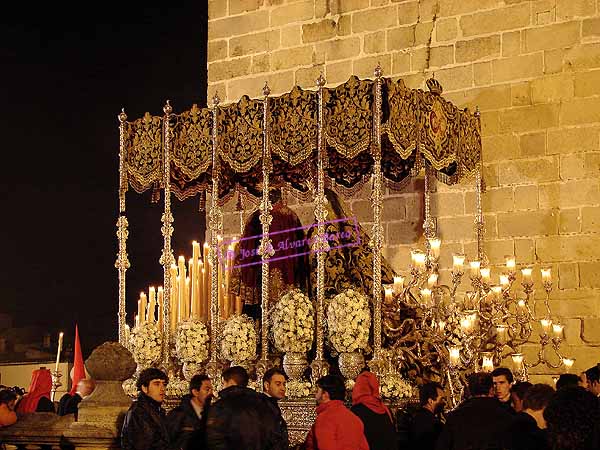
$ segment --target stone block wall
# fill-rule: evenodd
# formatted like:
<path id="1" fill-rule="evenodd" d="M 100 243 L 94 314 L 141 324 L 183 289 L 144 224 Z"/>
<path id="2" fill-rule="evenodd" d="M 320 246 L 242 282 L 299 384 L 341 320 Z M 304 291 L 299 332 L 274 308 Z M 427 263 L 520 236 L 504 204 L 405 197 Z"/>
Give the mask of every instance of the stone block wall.
<path id="1" fill-rule="evenodd" d="M 505 255 L 515 254 L 519 265 L 552 266 L 555 283 L 550 304 L 566 325 L 566 351 L 576 358 L 575 370 L 580 371 L 600 361 L 600 155 L 600 0 L 209 0 L 208 80 L 209 98 L 216 92 L 227 102 L 235 102 L 244 94 L 258 98 L 266 80 L 275 95 L 289 91 L 295 85 L 311 89 L 322 72 L 331 87 L 344 82 L 353 74 L 368 79 L 379 62 L 386 76 L 401 77 L 411 88 L 424 88 L 424 81 L 433 75 L 443 84 L 445 97 L 457 105 L 482 110 L 484 177 L 487 188 L 483 201 L 486 223 L 486 249 L 496 278 Z M 383 215 L 386 232 L 385 254 L 398 272 L 403 271 L 409 263 L 408 250 L 421 240 L 423 211 L 422 180 L 416 180 L 403 192 L 386 192 Z M 476 247 L 473 225 L 475 198 L 471 184 L 448 187 L 437 182 L 432 204 L 443 246 L 442 265 L 449 267 L 452 251 L 461 251 L 474 256 Z M 345 203 L 366 227 L 373 220 L 367 189 Z M 239 231 L 239 222 L 231 214 L 225 222 L 230 234 Z M 309 204 L 297 206 L 303 221 L 312 220 Z M 539 297 L 539 271 L 535 271 Z M 546 368 L 536 373 L 551 373 Z"/>

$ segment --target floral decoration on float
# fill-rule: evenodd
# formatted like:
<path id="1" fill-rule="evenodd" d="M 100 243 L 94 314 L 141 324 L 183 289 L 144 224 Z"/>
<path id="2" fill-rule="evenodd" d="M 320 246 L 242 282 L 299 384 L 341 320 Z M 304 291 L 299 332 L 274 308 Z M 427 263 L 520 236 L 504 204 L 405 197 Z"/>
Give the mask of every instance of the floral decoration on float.
<path id="1" fill-rule="evenodd" d="M 129 348 L 138 366 L 138 370 L 152 366 L 158 363 L 161 357 L 162 337 L 162 333 L 157 323 L 151 322 L 146 322 L 135 327 L 131 330 L 129 344 Z"/>
<path id="2" fill-rule="evenodd" d="M 246 366 L 247 362 L 256 359 L 257 341 L 257 336 L 253 320 L 246 315 L 233 315 L 224 322 L 222 327 L 220 351 L 222 359 L 230 361 L 232 366 L 237 365 Z"/>

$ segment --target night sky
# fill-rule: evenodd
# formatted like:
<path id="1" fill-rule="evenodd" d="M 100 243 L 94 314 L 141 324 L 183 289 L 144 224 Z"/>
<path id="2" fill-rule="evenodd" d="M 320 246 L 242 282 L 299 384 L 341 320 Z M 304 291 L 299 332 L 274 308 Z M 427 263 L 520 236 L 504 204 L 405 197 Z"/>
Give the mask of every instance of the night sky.
<path id="1" fill-rule="evenodd" d="M 117 338 L 117 272 L 114 266 L 117 248 L 115 224 L 118 212 L 118 113 L 123 106 L 130 120 L 141 117 L 146 111 L 159 116 L 166 100 L 170 99 L 176 113 L 186 110 L 194 103 L 206 106 L 206 70 L 207 10 L 205 1 L 194 1 L 181 8 L 166 6 L 149 8 L 125 2 L 79 4 L 82 9 L 67 9 L 58 2 L 42 8 L 23 2 L 4 3 L 0 25 L 2 165 L 3 178 L 1 223 L 3 263 L 0 273 L 0 311 L 13 314 L 17 326 L 41 325 L 54 334 L 64 329 L 67 347 L 71 344 L 76 321 L 79 327 L 84 357 L 99 343 Z M 132 267 L 127 273 L 129 323 L 140 291 L 162 283 L 162 269 L 158 262 L 162 246 L 161 222 L 162 203 L 151 205 L 149 192 L 141 196 L 131 189 L 127 196 L 127 213 L 130 225 L 128 251 Z M 203 238 L 204 216 L 198 210 L 197 199 L 182 203 L 176 202 L 174 209 L 176 230 L 174 238 L 176 256 L 183 250 L 191 253 L 191 240 Z"/>

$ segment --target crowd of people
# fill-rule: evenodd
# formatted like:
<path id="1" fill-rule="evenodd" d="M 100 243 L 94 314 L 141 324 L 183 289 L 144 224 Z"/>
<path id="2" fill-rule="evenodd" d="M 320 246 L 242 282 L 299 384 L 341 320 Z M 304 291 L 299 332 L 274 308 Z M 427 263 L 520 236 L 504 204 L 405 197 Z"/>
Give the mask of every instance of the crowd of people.
<path id="1" fill-rule="evenodd" d="M 52 384 L 51 370 L 44 368 L 33 370 L 29 389 L 26 391 L 19 387 L 0 386 L 0 427 L 8 426 L 17 422 L 18 418 L 36 412 L 43 412 L 56 413 L 61 416 L 73 414 L 77 417 L 79 402 L 94 391 L 95 383 L 92 379 L 81 379 L 74 388 L 72 393 L 66 393 L 61 397 L 57 409 L 51 398 Z"/>
<path id="2" fill-rule="evenodd" d="M 463 402 L 446 414 L 446 394 L 441 384 L 429 381 L 419 387 L 419 406 L 398 410 L 394 415 L 381 399 L 377 377 L 366 369 L 358 376 L 353 387 L 350 407 L 344 381 L 336 375 L 326 375 L 316 382 L 316 418 L 301 448 L 309 450 L 600 450 L 600 424 L 597 419 L 600 412 L 600 366 L 595 366 L 579 374 L 563 374 L 556 381 L 556 387 L 515 380 L 509 368 L 500 367 L 490 373 L 480 372 L 469 374 Z M 249 377 L 245 368 L 234 366 L 222 372 L 222 390 L 215 397 L 211 378 L 201 373 L 190 380 L 189 394 L 183 397 L 179 405 L 167 414 L 162 407 L 169 378 L 161 369 L 153 368 L 143 369 L 137 380 L 138 396 L 125 416 L 121 436 L 122 450 L 287 450 L 290 445 L 287 426 L 278 403 L 286 394 L 287 375 L 278 368 L 269 369 L 262 378 L 262 393 L 248 387 Z M 49 369 L 40 369 L 33 372 L 30 388 L 26 393 L 17 388 L 0 387 L 0 427 L 13 425 L 23 415 L 35 412 L 55 412 L 54 405 L 50 398 L 52 383 Z M 71 393 L 65 394 L 58 404 L 58 415 L 77 414 L 78 404 L 95 389 L 92 380 L 82 378 Z"/>
<path id="3" fill-rule="evenodd" d="M 344 381 L 339 376 L 327 375 L 316 382 L 316 418 L 302 447 L 307 450 L 589 450 L 600 449 L 599 425 L 597 419 L 600 408 L 600 369 L 595 366 L 580 375 L 564 374 L 556 381 L 556 389 L 550 385 L 515 381 L 511 370 L 501 367 L 489 373 L 483 371 L 468 376 L 464 402 L 446 414 L 446 395 L 442 384 L 429 382 L 419 386 L 419 407 L 402 409 L 394 415 L 381 399 L 377 377 L 366 369 L 356 378 L 349 408 Z M 160 369 L 152 368 L 142 371 L 137 382 L 139 396 L 127 413 L 121 435 L 123 450 L 202 450 L 286 450 L 289 446 L 288 429 L 277 402 L 285 397 L 287 377 L 284 372 L 275 368 L 268 371 L 263 378 L 263 393 L 248 388 L 248 374 L 244 368 L 236 366 L 226 369 L 222 374 L 223 389 L 214 398 L 211 380 L 205 375 L 195 375 L 190 382 L 190 393 L 183 398 L 180 405 L 166 414 L 162 408 L 168 377 Z"/>

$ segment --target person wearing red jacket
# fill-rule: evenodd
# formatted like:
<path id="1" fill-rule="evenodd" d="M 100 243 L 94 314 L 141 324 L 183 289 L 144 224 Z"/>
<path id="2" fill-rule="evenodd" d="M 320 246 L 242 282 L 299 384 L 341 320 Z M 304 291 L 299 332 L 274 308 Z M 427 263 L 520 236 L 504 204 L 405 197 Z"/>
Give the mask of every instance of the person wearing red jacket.
<path id="1" fill-rule="evenodd" d="M 317 417 L 306 439 L 305 446 L 306 450 L 370 450 L 364 434 L 363 422 L 344 405 L 345 387 L 342 378 L 328 374 L 317 381 L 316 401 L 318 405 L 317 410 Z"/>
<path id="2" fill-rule="evenodd" d="M 4 389 L 0 391 L 0 428 L 14 424 L 17 420 L 17 416 L 14 410 L 17 398 L 17 396 L 12 390 L 8 389 Z"/>

